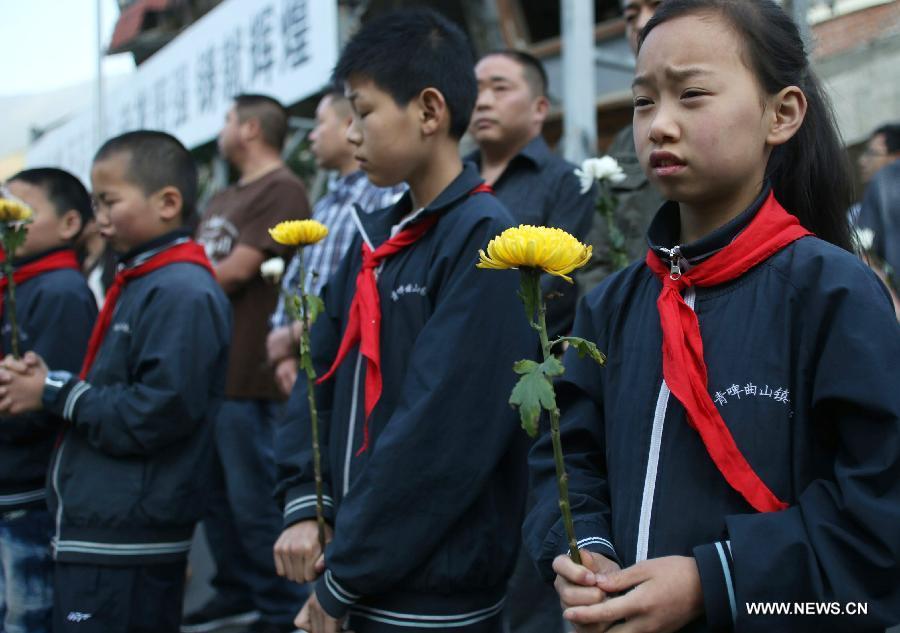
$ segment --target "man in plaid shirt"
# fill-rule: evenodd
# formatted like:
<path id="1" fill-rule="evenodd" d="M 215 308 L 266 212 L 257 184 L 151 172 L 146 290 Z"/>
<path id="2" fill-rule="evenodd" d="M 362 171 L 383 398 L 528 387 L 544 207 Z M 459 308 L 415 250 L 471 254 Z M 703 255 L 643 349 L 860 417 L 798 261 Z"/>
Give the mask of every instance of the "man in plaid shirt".
<path id="1" fill-rule="evenodd" d="M 346 139 L 346 130 L 352 118 L 350 104 L 340 92 L 329 92 L 321 99 L 316 112 L 317 125 L 310 134 L 312 151 L 320 168 L 337 172 L 328 182 L 328 192 L 315 204 L 313 218 L 329 228 L 328 238 L 302 250 L 306 275 L 303 286 L 307 292 L 319 295 L 331 274 L 337 267 L 350 245 L 357 230 L 351 215 L 351 209 L 355 206 L 366 213 L 391 206 L 406 189 L 403 185 L 387 188 L 375 187 L 360 169 L 353 155 L 353 147 Z M 293 321 L 285 308 L 283 293 L 271 318 L 272 328 L 267 340 L 268 359 L 275 369 L 276 380 L 283 393 L 289 394 L 297 375 L 297 345 L 300 334 L 300 324 Z M 293 295 L 298 286 L 300 265 L 298 257 L 294 255 L 282 279 L 282 290 Z"/>

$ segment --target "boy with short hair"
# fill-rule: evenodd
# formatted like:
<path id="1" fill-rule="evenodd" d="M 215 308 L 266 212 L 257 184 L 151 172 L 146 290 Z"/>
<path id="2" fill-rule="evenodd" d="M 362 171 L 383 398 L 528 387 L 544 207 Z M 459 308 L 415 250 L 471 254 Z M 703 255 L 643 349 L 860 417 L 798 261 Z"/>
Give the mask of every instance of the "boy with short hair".
<path id="1" fill-rule="evenodd" d="M 312 328 L 313 361 L 323 381 L 317 395 L 324 440 L 325 513 L 335 532 L 322 561 L 316 535 L 315 500 L 306 382 L 297 380 L 277 445 L 287 538 L 294 543 L 279 554 L 279 570 L 300 581 L 317 579 L 314 592 L 294 623 L 312 633 L 332 632 L 349 615 L 348 627 L 358 633 L 438 627 L 471 633 L 499 632 L 506 583 L 515 561 L 525 497 L 525 436 L 506 400 L 514 379 L 512 362 L 535 353 L 536 341 L 517 298 L 518 272 L 485 275 L 475 268 L 478 250 L 513 222 L 508 213 L 492 195 L 473 166 L 464 166 L 457 150 L 475 101 L 476 89 L 471 51 L 460 29 L 430 9 L 392 13 L 369 23 L 348 43 L 335 70 L 335 80 L 343 84 L 355 114 L 348 135 L 361 166 L 375 185 L 388 186 L 405 181 L 410 189 L 392 208 L 358 217 L 361 232 L 323 291 L 326 310 Z"/>
<path id="2" fill-rule="evenodd" d="M 32 218 L 23 244 L 11 255 L 14 273 L 20 351 L 32 350 L 60 369 L 76 371 L 80 368 L 97 310 L 92 296 L 80 272 L 74 246 L 83 228 L 93 217 L 90 196 L 79 180 L 68 172 L 53 168 L 35 168 L 19 172 L 8 181 L 2 195 L 22 202 L 32 209 Z M 0 417 L 0 629 L 11 631 L 27 630 L 32 633 L 49 633 L 52 608 L 52 562 L 49 549 L 52 531 L 52 519 L 46 507 L 45 488 L 46 472 L 62 420 L 48 411 Z M 5 354 L 12 349 L 8 310 L 7 278 L 0 278 L 1 346 Z"/>
<path id="3" fill-rule="evenodd" d="M 185 560 L 203 504 L 211 446 L 209 421 L 222 395 L 231 323 L 228 302 L 215 280 L 202 248 L 191 240 L 183 222 L 193 213 L 197 188 L 196 169 L 188 151 L 174 138 L 161 132 L 134 131 L 107 141 L 95 156 L 91 177 L 100 231 L 121 255 L 119 269 L 94 329 L 80 375 L 49 370 L 42 357 L 30 353 L 20 362 L 7 357 L 0 375 L 0 412 L 14 414 L 45 409 L 69 422 L 50 468 L 49 504 L 56 521 L 53 548 L 55 563 L 54 632 L 178 631 L 185 578 Z"/>

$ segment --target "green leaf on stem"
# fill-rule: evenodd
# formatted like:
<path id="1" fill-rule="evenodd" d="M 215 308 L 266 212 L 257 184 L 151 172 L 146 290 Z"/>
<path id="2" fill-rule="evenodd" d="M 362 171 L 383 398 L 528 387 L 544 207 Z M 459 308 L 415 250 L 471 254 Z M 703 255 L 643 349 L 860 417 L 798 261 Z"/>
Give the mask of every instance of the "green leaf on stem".
<path id="1" fill-rule="evenodd" d="M 569 336 L 565 336 L 559 338 L 554 341 L 554 345 L 563 341 L 568 342 L 570 346 L 574 347 L 581 358 L 588 356 L 600 365 L 605 365 L 606 357 L 593 342 L 587 340 L 579 337 Z"/>
<path id="2" fill-rule="evenodd" d="M 533 438 L 537 435 L 541 409 L 551 411 L 557 408 L 551 377 L 562 375 L 564 368 L 560 361 L 553 356 L 540 364 L 531 360 L 522 360 L 514 364 L 513 368 L 521 377 L 512 391 L 509 401 L 510 405 L 518 409 L 523 429 Z"/>
<path id="3" fill-rule="evenodd" d="M 309 294 L 307 297 L 307 303 L 309 310 L 309 322 L 310 326 L 315 323 L 316 320 L 319 315 L 324 312 L 325 308 L 323 300 L 318 295 Z"/>

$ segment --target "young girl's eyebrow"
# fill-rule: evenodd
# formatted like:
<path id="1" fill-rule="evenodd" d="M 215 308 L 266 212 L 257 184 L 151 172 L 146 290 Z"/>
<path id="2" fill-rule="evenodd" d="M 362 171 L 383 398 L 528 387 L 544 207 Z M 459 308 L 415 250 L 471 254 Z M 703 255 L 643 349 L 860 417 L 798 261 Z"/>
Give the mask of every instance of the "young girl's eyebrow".
<path id="1" fill-rule="evenodd" d="M 675 82 L 681 82 L 694 77 L 711 74 L 709 70 L 702 67 L 694 66 L 692 67 L 678 68 L 666 67 L 664 71 L 667 78 Z M 643 73 L 636 75 L 632 83 L 632 87 L 645 86 L 651 83 L 650 73 Z"/>

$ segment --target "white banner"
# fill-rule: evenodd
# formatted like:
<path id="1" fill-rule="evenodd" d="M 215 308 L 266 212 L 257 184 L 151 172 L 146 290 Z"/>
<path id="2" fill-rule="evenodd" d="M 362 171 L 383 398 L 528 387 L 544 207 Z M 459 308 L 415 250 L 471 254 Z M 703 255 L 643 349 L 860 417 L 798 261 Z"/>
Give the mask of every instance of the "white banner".
<path id="1" fill-rule="evenodd" d="M 134 74 L 117 86 L 116 92 L 104 95 L 104 140 L 130 130 L 143 129 L 163 130 L 174 135 L 190 149 L 214 139 L 222 126 L 233 96 L 240 93 L 257 93 L 272 96 L 288 106 L 321 90 L 328 81 L 338 53 L 337 0 L 225 0 L 137 68 Z M 27 166 L 56 166 L 70 170 L 88 183 L 91 158 L 96 150 L 96 113 L 92 110 L 86 110 L 40 138 L 28 149 Z"/>

